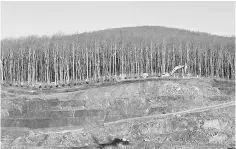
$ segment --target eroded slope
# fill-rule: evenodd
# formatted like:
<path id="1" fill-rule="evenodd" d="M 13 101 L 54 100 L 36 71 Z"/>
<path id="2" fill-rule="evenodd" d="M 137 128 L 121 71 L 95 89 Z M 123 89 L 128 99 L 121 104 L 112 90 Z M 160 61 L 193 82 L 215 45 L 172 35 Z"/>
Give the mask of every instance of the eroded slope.
<path id="1" fill-rule="evenodd" d="M 87 87 L 78 89 L 66 89 L 74 92 L 54 91 L 52 93 L 38 90 L 33 92 L 23 90 L 20 92 L 15 89 L 3 88 L 1 113 L 2 139 L 2 143 L 9 147 L 16 145 L 29 146 L 42 147 L 75 146 L 79 147 L 88 145 L 92 147 L 95 145 L 91 138 L 92 134 L 96 136 L 103 142 L 107 136 L 118 137 L 128 137 L 134 144 L 126 147 L 134 148 L 138 143 L 151 145 L 160 144 L 164 145 L 171 143 L 181 147 L 181 143 L 200 144 L 220 144 L 225 147 L 235 143 L 231 141 L 227 141 L 223 143 L 215 140 L 228 140 L 235 138 L 234 127 L 235 120 L 233 112 L 234 108 L 234 104 L 228 107 L 220 108 L 230 111 L 223 116 L 224 111 L 216 112 L 210 109 L 205 112 L 199 112 L 191 113 L 191 109 L 217 105 L 234 101 L 235 93 L 234 82 L 224 82 L 215 80 L 203 79 L 170 79 L 166 80 L 152 79 L 153 80 L 125 82 L 111 85 Z M 167 113 L 182 112 L 190 109 L 190 113 L 197 116 L 176 116 Z M 208 134 L 213 130 L 206 128 L 211 125 L 216 125 L 217 131 L 212 139 Z M 205 113 L 217 114 L 215 116 L 209 115 L 204 118 Z M 143 143 L 141 139 L 147 139 L 150 141 Z M 115 123 L 117 120 L 127 120 Z M 137 120 L 130 120 L 130 118 L 137 118 Z M 92 131 L 88 131 L 92 128 L 97 128 Z M 142 117 L 150 117 L 142 120 Z M 156 117 L 161 115 L 165 117 Z M 152 114 L 155 117 L 151 118 Z M 229 130 L 222 129 L 223 127 Z"/>

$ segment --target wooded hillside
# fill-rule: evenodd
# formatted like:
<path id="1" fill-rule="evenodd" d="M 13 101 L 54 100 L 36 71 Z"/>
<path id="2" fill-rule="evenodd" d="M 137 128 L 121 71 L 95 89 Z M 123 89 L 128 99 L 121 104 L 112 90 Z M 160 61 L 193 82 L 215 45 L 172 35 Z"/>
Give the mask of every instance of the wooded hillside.
<path id="1" fill-rule="evenodd" d="M 151 75 L 159 75 L 165 72 L 170 72 L 175 66 L 187 63 L 189 73 L 206 77 L 211 76 L 215 76 L 227 79 L 234 79 L 235 69 L 235 37 L 223 37 L 201 33 L 171 28 L 152 26 L 145 26 L 141 27 L 134 27 L 110 29 L 88 33 L 69 35 L 55 35 L 51 37 L 39 37 L 33 36 L 15 39 L 5 39 L 1 40 L 1 79 L 4 81 L 19 84 L 26 81 L 29 85 L 33 85 L 38 82 L 47 83 L 55 82 L 55 84 L 63 84 L 87 80 L 90 81 L 96 81 L 110 78 L 116 75 L 125 74 L 132 77 L 144 73 L 148 73 Z"/>

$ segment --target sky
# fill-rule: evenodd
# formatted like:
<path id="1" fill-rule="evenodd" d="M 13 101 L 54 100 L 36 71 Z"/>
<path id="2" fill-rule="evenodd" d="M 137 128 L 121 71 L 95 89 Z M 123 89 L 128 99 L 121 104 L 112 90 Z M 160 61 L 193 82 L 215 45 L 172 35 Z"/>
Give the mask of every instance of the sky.
<path id="1" fill-rule="evenodd" d="M 7 38 L 12 37 L 14 38 L 31 35 L 52 35 L 57 33 L 72 34 L 93 31 L 110 28 L 151 25 L 149 26 L 162 26 L 178 28 L 210 33 L 213 34 L 225 36 L 230 36 L 235 35 L 235 2 L 219 2 L 221 1 L 213 2 L 206 2 L 202 1 L 196 2 L 186 2 L 188 1 L 180 2 L 167 2 L 153 1 L 149 2 L 121 1 L 114 2 L 108 1 L 100 2 L 96 1 L 94 2 L 90 1 L 86 2 L 78 1 L 65 2 L 61 1 L 47 2 L 48 1 L 34 2 L 27 1 L 23 2 L 17 1 L 19 2 L 1 2 L 1 38 Z"/>

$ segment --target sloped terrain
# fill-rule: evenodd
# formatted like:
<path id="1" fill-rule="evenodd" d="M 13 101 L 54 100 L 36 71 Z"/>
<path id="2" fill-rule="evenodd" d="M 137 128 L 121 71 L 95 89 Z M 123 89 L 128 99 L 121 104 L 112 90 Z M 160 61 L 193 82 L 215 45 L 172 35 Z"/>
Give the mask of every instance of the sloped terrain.
<path id="1" fill-rule="evenodd" d="M 78 87 L 73 87 L 60 89 L 36 90 L 23 89 L 11 87 L 2 86 L 1 101 L 1 142 L 3 148 L 94 148 L 98 147 L 93 138 L 97 138 L 100 143 L 104 143 L 113 138 L 125 138 L 129 140 L 130 144 L 126 146 L 118 144 L 118 148 L 229 148 L 235 146 L 235 83 L 233 82 L 199 78 L 189 78 L 187 79 L 153 79 L 126 81 L 122 82 L 96 85 L 89 85 Z"/>

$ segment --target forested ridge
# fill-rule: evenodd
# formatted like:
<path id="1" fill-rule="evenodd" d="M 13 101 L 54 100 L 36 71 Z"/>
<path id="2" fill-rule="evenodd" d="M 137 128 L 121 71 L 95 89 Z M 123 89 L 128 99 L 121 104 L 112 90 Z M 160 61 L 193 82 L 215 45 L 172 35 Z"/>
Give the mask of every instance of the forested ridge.
<path id="1" fill-rule="evenodd" d="M 139 75 L 143 73 L 148 73 L 151 75 L 156 76 L 166 72 L 170 72 L 175 66 L 187 63 L 188 67 L 188 73 L 204 77 L 211 77 L 215 76 L 226 79 L 234 79 L 235 69 L 235 37 L 224 37 L 203 33 L 171 28 L 155 26 L 143 26 L 141 27 L 131 27 L 111 29 L 104 30 L 87 33 L 68 35 L 63 35 L 57 34 L 51 37 L 44 36 L 40 37 L 34 36 L 25 37 L 14 39 L 5 39 L 1 40 L 1 81 L 19 84 L 23 82 L 29 85 L 33 85 L 38 82 L 44 83 L 67 84 L 65 83 L 84 81 L 102 81 L 124 73 L 130 77 Z"/>

